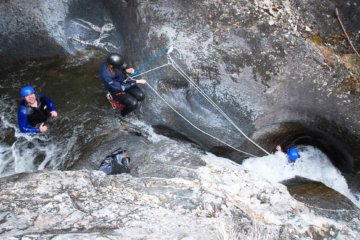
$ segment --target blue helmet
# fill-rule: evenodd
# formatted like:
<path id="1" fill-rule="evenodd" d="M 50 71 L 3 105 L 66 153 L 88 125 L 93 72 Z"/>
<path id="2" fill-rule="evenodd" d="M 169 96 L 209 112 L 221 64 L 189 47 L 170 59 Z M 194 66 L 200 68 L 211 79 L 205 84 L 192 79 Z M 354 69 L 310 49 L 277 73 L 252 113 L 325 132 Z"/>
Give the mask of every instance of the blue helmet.
<path id="1" fill-rule="evenodd" d="M 26 86 L 22 88 L 20 92 L 22 97 L 24 97 L 31 94 L 34 94 L 35 92 L 34 88 L 30 86 Z"/>
<path id="2" fill-rule="evenodd" d="M 298 149 L 294 147 L 290 147 L 287 152 L 287 155 L 289 159 L 291 162 L 295 162 L 300 156 Z"/>

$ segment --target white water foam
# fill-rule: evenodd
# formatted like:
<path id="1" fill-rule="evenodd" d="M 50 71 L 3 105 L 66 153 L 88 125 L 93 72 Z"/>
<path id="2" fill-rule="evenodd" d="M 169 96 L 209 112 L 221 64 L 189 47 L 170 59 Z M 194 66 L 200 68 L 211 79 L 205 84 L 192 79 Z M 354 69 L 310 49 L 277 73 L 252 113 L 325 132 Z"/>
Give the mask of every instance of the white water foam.
<path id="1" fill-rule="evenodd" d="M 2 142 L 0 145 L 0 176 L 5 176 L 10 175 L 16 173 L 33 171 L 38 169 L 40 170 L 44 169 L 45 165 L 49 163 L 54 157 L 57 153 L 59 149 L 56 145 L 48 141 L 45 136 L 39 135 L 32 135 L 20 133 L 14 124 L 8 122 L 4 116 L 1 116 L 2 130 L 12 128 L 15 132 L 15 141 L 10 143 L 6 143 Z M 42 161 L 38 167 L 39 163 L 38 162 Z"/>
<path id="2" fill-rule="evenodd" d="M 14 108 L 6 101 L 2 101 L 0 98 L 0 105 L 4 106 L 4 111 L 0 113 L 0 130 L 3 134 L 0 137 L 0 177 L 8 176 L 16 173 L 36 171 L 37 170 L 42 170 L 47 167 L 56 169 L 59 161 L 66 151 L 69 146 L 65 146 L 65 151 L 63 146 L 47 136 L 42 134 L 29 134 L 21 133 L 18 128 L 16 123 L 16 113 Z"/>
<path id="3" fill-rule="evenodd" d="M 129 121 L 132 125 L 136 126 L 136 128 L 142 131 L 146 135 L 148 140 L 152 142 L 158 142 L 163 140 L 168 139 L 168 138 L 162 135 L 156 134 L 152 126 L 147 124 L 144 122 L 136 118 L 130 116 L 129 118 L 128 116 Z"/>
<path id="4" fill-rule="evenodd" d="M 358 197 L 351 192 L 345 179 L 339 170 L 334 167 L 326 155 L 318 149 L 308 146 L 301 147 L 301 157 L 293 164 L 288 163 L 287 155 L 282 152 L 277 152 L 274 154 L 263 157 L 246 159 L 243 163 L 243 167 L 260 175 L 264 178 L 272 182 L 278 182 L 299 176 L 316 181 L 318 181 L 335 190 L 347 197 L 356 205 L 360 208 L 360 201 Z"/>

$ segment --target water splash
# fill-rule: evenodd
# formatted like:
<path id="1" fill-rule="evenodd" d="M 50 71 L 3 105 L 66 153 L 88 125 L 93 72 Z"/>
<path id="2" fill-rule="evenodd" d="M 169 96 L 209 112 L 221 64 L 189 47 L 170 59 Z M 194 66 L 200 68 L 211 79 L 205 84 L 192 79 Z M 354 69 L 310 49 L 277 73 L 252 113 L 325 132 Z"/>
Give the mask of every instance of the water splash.
<path id="1" fill-rule="evenodd" d="M 49 120 L 47 123 L 53 125 L 49 128 L 48 133 L 42 134 L 26 134 L 19 131 L 16 121 L 17 112 L 16 104 L 9 100 L 9 98 L 0 99 L 0 103 L 3 107 L 4 111 L 0 112 L 0 130 L 2 133 L 0 136 L 0 177 L 6 176 L 22 172 L 30 172 L 40 170 L 47 168 L 52 169 L 66 169 L 78 160 L 80 154 L 79 150 L 83 143 L 89 141 L 92 137 L 100 132 L 104 132 L 103 126 L 98 124 L 93 123 L 93 119 L 97 121 L 91 110 L 87 113 L 83 114 L 78 113 L 79 109 L 75 107 L 74 109 L 53 120 Z M 72 120 L 78 118 L 79 114 L 83 120 L 79 122 Z M 106 124 L 106 119 L 103 115 L 102 117 Z M 94 112 L 99 112 L 97 108 Z"/>
<path id="2" fill-rule="evenodd" d="M 244 167 L 249 170 L 255 172 L 271 182 L 279 182 L 299 176 L 316 181 L 321 182 L 325 185 L 337 191 L 347 197 L 360 208 L 360 201 L 358 197 L 351 192 L 345 179 L 339 170 L 333 166 L 331 162 L 325 154 L 318 149 L 310 146 L 304 146 L 301 150 L 301 157 L 293 164 L 288 163 L 286 154 L 282 152 L 276 152 L 275 154 L 263 157 L 246 159 L 243 163 Z"/>
<path id="3" fill-rule="evenodd" d="M 1 131 L 7 135 L 0 144 L 0 176 L 7 176 L 16 173 L 32 171 L 43 169 L 46 165 L 50 163 L 52 159 L 56 159 L 56 157 L 61 152 L 61 148 L 55 144 L 48 138 L 44 135 L 32 135 L 21 133 L 17 127 L 12 122 L 13 115 L 17 115 L 12 110 L 10 113 L 2 112 L 0 117 L 1 119 L 1 123 L 0 127 Z"/>

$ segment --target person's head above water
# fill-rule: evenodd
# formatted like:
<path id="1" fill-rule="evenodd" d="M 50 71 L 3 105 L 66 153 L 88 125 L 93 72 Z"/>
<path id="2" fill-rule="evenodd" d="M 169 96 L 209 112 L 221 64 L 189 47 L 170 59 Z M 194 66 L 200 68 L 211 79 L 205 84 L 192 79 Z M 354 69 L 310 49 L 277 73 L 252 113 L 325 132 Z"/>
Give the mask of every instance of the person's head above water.
<path id="1" fill-rule="evenodd" d="M 287 152 L 287 155 L 290 162 L 295 162 L 300 156 L 298 149 L 294 147 L 290 147 Z"/>
<path id="2" fill-rule="evenodd" d="M 29 86 L 24 86 L 20 91 L 20 93 L 23 99 L 26 103 L 31 105 L 36 104 L 36 93 L 33 87 Z"/>

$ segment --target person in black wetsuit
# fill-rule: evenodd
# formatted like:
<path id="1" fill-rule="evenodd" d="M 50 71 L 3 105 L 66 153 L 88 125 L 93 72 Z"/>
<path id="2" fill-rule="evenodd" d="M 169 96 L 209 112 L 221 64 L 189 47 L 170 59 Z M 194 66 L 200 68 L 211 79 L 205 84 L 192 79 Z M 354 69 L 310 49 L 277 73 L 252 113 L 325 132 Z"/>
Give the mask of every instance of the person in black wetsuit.
<path id="1" fill-rule="evenodd" d="M 58 115 L 56 111 L 54 103 L 47 97 L 42 94 L 36 94 L 34 89 L 30 86 L 26 86 L 21 89 L 20 93 L 23 98 L 22 98 L 18 112 L 18 124 L 21 132 L 28 133 L 42 133 L 47 131 L 47 127 L 45 123 L 50 116 L 55 117 Z"/>
<path id="2" fill-rule="evenodd" d="M 105 158 L 100 165 L 100 170 L 109 175 L 124 173 L 130 173 L 130 158 L 125 149 L 119 148 L 111 153 L 111 154 L 105 157 Z"/>
<path id="3" fill-rule="evenodd" d="M 121 115 L 125 116 L 136 109 L 138 106 L 139 102 L 144 100 L 145 96 L 143 92 L 136 84 L 145 84 L 146 80 L 142 79 L 138 80 L 133 80 L 128 77 L 134 72 L 134 68 L 127 68 L 126 64 L 125 64 L 123 59 L 120 55 L 112 52 L 102 64 L 100 68 L 100 73 L 101 79 L 103 83 L 110 93 L 113 99 L 125 107 L 121 111 Z"/>

